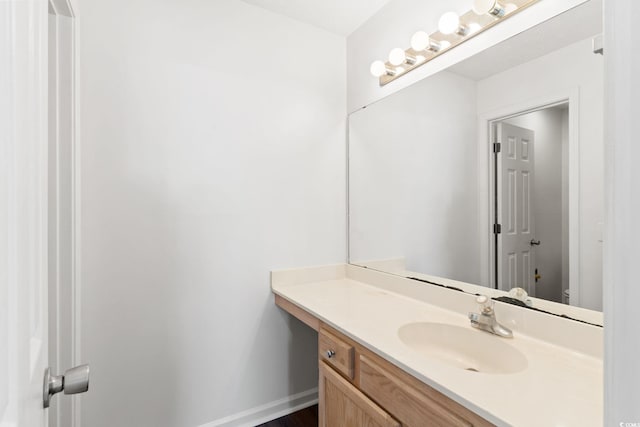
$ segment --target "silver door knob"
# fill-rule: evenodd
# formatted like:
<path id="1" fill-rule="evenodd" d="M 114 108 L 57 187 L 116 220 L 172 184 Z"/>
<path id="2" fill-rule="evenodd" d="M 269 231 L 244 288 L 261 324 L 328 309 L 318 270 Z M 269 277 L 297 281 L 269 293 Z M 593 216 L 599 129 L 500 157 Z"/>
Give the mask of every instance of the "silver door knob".
<path id="1" fill-rule="evenodd" d="M 537 240 L 533 239 L 530 241 L 530 245 L 533 246 L 539 246 L 541 244 L 540 240 Z"/>
<path id="2" fill-rule="evenodd" d="M 74 394 L 88 392 L 90 370 L 89 365 L 80 365 L 66 371 L 64 375 L 56 376 L 52 376 L 49 367 L 45 371 L 43 385 L 43 407 L 47 409 L 50 405 L 51 397 L 64 390 L 64 394 Z"/>

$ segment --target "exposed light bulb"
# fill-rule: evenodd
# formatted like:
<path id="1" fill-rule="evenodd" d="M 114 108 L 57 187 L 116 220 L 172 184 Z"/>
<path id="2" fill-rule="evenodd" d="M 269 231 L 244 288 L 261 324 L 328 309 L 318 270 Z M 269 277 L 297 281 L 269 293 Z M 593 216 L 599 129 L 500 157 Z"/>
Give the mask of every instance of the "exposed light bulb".
<path id="1" fill-rule="evenodd" d="M 392 65 L 397 66 L 402 65 L 406 60 L 406 55 L 404 50 L 400 48 L 395 48 L 390 51 L 389 56 L 389 58 L 388 56 L 389 61 Z"/>
<path id="2" fill-rule="evenodd" d="M 386 65 L 383 61 L 379 60 L 376 60 L 371 64 L 370 69 L 371 74 L 375 77 L 380 77 L 386 74 L 387 73 L 387 69 Z"/>
<path id="3" fill-rule="evenodd" d="M 441 33 L 447 35 L 451 34 L 456 33 L 464 35 L 465 31 L 464 27 L 461 27 L 460 17 L 457 13 L 453 12 L 447 12 L 441 16 L 438 26 Z"/>
<path id="4" fill-rule="evenodd" d="M 500 4 L 497 0 L 474 0 L 473 10 L 477 15 L 489 14 L 493 15 L 497 17 L 501 17 L 505 15 L 505 10 Z"/>
<path id="5" fill-rule="evenodd" d="M 433 41 L 427 33 L 423 31 L 417 31 L 412 37 L 411 42 L 411 46 L 414 51 L 419 52 L 426 50 L 430 50 L 436 52 L 440 49 L 440 43 Z"/>
<path id="6" fill-rule="evenodd" d="M 423 31 L 418 31 L 412 36 L 411 41 L 411 46 L 413 50 L 417 52 L 425 50 L 428 47 L 430 39 L 429 35 Z"/>

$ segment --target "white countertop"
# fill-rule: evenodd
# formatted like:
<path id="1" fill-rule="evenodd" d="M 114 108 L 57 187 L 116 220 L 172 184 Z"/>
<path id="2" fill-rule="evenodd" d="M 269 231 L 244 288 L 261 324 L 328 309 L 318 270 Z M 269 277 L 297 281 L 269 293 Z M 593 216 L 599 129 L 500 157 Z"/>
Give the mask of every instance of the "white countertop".
<path id="1" fill-rule="evenodd" d="M 390 291 L 388 287 L 373 285 L 348 276 L 347 270 L 355 271 L 351 266 L 337 269 L 337 273 L 332 279 L 326 270 L 317 276 L 320 280 L 314 281 L 309 271 L 302 274 L 289 272 L 272 275 L 273 291 L 412 375 L 495 424 L 522 427 L 563 426 L 601 426 L 603 418 L 602 358 L 526 335 L 513 326 L 515 339 L 508 340 L 503 338 L 488 336 L 514 347 L 526 356 L 529 365 L 523 371 L 513 374 L 489 374 L 465 371 L 420 355 L 402 342 L 397 332 L 401 326 L 414 322 L 436 322 L 471 328 L 466 315 L 458 311 L 444 309 L 434 301 L 428 303 L 421 299 Z M 465 300 L 471 296 L 448 290 L 447 299 L 450 295 Z M 601 336 L 588 330 L 583 339 Z M 559 334 L 564 331 L 562 324 L 558 324 Z M 596 328 L 588 325 L 576 325 L 581 328 Z M 558 318 L 549 321 L 572 322 Z"/>

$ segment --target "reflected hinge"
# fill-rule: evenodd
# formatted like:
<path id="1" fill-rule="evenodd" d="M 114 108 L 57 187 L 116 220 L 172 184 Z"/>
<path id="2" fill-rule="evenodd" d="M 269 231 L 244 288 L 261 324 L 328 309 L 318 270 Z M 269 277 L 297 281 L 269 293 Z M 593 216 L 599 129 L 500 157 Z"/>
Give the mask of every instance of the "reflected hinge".
<path id="1" fill-rule="evenodd" d="M 501 143 L 497 142 L 495 143 L 493 143 L 493 153 L 500 153 L 501 151 Z"/>
<path id="2" fill-rule="evenodd" d="M 501 224 L 494 224 L 493 229 L 493 233 L 496 234 L 501 234 Z"/>
<path id="3" fill-rule="evenodd" d="M 594 54 L 597 54 L 604 55 L 604 48 L 603 35 L 601 34 L 595 37 L 594 37 L 592 42 L 593 46 L 593 50 Z"/>

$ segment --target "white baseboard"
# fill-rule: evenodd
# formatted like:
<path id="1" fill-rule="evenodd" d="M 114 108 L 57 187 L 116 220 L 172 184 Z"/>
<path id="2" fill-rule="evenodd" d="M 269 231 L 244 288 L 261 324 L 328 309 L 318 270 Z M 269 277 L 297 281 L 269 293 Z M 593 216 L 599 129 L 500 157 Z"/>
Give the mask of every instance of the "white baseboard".
<path id="1" fill-rule="evenodd" d="M 253 427 L 281 417 L 316 404 L 318 401 L 318 389 L 316 388 L 299 393 L 235 414 L 201 425 L 198 427 Z"/>

